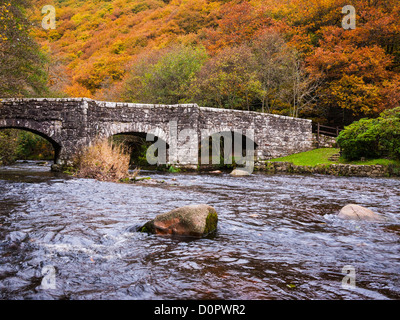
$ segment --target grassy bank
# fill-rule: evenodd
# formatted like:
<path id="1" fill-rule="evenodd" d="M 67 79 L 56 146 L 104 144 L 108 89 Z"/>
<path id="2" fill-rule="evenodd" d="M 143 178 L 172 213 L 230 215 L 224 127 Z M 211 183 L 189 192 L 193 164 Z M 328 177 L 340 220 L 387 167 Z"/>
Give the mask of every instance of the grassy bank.
<path id="1" fill-rule="evenodd" d="M 400 166 L 400 161 L 391 160 L 387 159 L 367 159 L 364 161 L 347 161 L 342 157 L 339 158 L 338 161 L 330 161 L 329 158 L 334 155 L 339 153 L 340 150 L 336 148 L 323 148 L 319 149 L 316 149 L 306 152 L 295 154 L 285 157 L 268 160 L 274 162 L 289 162 L 295 165 L 300 166 L 312 166 L 312 167 L 320 165 L 341 164 L 366 165 L 393 165 Z"/>

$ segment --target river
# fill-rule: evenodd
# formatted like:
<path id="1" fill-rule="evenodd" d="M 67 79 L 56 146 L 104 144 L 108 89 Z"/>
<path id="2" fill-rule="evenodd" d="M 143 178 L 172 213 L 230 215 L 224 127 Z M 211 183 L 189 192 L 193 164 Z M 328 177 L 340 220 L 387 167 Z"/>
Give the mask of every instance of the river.
<path id="1" fill-rule="evenodd" d="M 34 162 L 19 163 L 13 166 L 0 168 L 0 299 L 270 299 L 400 299 L 400 180 L 310 175 L 278 175 L 254 174 L 249 177 L 232 177 L 228 174 L 220 175 L 145 172 L 141 173 L 166 182 L 159 184 L 129 184 L 101 182 L 87 179 L 78 179 L 50 172 L 49 166 L 39 166 Z M 202 239 L 180 239 L 135 232 L 138 227 L 158 214 L 184 205 L 206 203 L 216 208 L 219 215 L 218 231 L 213 235 Z M 392 219 L 390 223 L 377 224 L 366 222 L 343 221 L 336 217 L 337 212 L 347 203 L 356 203 L 367 207 Z M 350 287 L 343 287 L 342 281 L 346 274 L 342 270 L 346 265 L 354 269 L 355 283 Z M 52 286 L 45 286 L 42 281 L 51 277 Z M 41 273 L 47 268 L 55 272 L 49 276 Z"/>

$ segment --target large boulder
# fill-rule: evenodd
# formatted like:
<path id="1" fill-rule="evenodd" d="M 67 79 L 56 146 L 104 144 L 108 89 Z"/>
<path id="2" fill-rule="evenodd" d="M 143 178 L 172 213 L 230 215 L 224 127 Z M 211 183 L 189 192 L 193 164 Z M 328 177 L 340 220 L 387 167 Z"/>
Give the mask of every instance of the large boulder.
<path id="1" fill-rule="evenodd" d="M 218 217 L 216 210 L 211 206 L 204 204 L 197 205 L 190 205 L 175 209 L 163 214 L 158 215 L 152 220 L 146 223 L 139 231 L 162 235 L 173 235 L 193 237 L 203 237 L 213 232 L 217 229 Z"/>
<path id="2" fill-rule="evenodd" d="M 348 204 L 339 211 L 338 217 L 343 219 L 352 220 L 365 221 L 380 222 L 384 222 L 388 220 L 384 217 L 378 214 L 367 208 L 354 204 Z"/>

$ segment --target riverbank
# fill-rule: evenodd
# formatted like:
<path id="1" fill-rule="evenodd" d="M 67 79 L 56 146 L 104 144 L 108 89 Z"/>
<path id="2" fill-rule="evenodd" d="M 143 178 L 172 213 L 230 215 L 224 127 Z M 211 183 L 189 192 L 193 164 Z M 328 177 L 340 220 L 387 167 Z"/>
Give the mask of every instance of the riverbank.
<path id="1" fill-rule="evenodd" d="M 259 162 L 255 163 L 255 170 L 271 173 L 284 173 L 307 174 L 319 174 L 341 176 L 376 177 L 396 177 L 400 176 L 400 162 L 388 159 L 363 159 L 359 161 L 354 161 L 350 162 L 340 156 L 340 149 L 334 148 L 323 148 L 316 149 L 306 152 L 291 155 L 286 157 Z"/>
<path id="2" fill-rule="evenodd" d="M 400 166 L 393 164 L 382 165 L 378 164 L 370 165 L 346 164 L 341 163 L 319 164 L 313 166 L 311 165 L 297 165 L 291 162 L 275 161 L 262 161 L 260 162 L 256 162 L 254 168 L 254 172 L 260 172 L 270 174 L 315 174 L 336 176 L 373 177 L 400 177 Z M 215 174 L 219 174 L 224 172 L 229 173 L 234 169 L 228 169 L 213 167 L 200 167 L 196 168 L 184 166 L 179 166 L 179 172 L 197 172 Z M 169 171 L 167 170 L 160 170 L 160 172 L 165 171 Z"/>
<path id="3" fill-rule="evenodd" d="M 318 174 L 338 176 L 372 177 L 400 177 L 400 167 L 393 165 L 366 165 L 344 164 L 339 163 L 335 164 L 320 164 L 313 166 L 308 166 L 296 165 L 290 162 L 267 161 L 258 163 L 255 166 L 255 171 L 259 171 L 274 174 L 278 173 L 299 174 Z"/>
<path id="4" fill-rule="evenodd" d="M 365 159 L 358 161 L 348 162 L 339 155 L 339 149 L 333 148 L 322 148 L 296 154 L 281 158 L 255 162 L 254 169 L 255 172 L 262 172 L 270 174 L 317 174 L 339 176 L 374 177 L 400 177 L 400 162 L 388 159 Z M 154 170 L 160 172 L 178 173 L 180 172 L 209 173 L 216 174 L 224 172 L 231 173 L 235 166 L 231 165 L 225 167 L 217 165 L 176 165 L 174 166 L 144 167 L 140 169 L 149 170 Z M 57 165 L 53 165 L 51 170 L 70 173 Z M 136 179 L 133 179 L 136 183 Z"/>
<path id="5" fill-rule="evenodd" d="M 359 161 L 346 161 L 340 154 L 340 149 L 336 148 L 320 148 L 305 152 L 295 154 L 285 157 L 263 161 L 256 162 L 254 168 L 254 172 L 264 172 L 270 174 L 317 174 L 339 176 L 374 177 L 400 177 L 400 162 L 388 159 L 363 159 Z M 201 166 L 196 168 L 192 167 L 182 166 L 179 170 L 186 171 L 215 172 L 218 169 L 222 171 L 231 172 L 233 168 L 219 168 L 216 166 Z"/>

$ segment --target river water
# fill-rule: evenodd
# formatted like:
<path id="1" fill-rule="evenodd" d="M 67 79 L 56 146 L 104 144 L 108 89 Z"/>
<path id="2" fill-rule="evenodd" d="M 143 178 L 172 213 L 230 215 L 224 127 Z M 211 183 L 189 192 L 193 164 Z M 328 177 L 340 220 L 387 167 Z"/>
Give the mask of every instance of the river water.
<path id="1" fill-rule="evenodd" d="M 149 172 L 141 173 L 166 182 L 159 184 L 127 184 L 100 182 L 86 179 L 77 179 L 50 172 L 50 168 L 38 166 L 33 161 L 0 168 L 0 299 L 271 299 L 400 299 L 400 180 L 308 175 L 276 175 L 254 174 L 249 177 L 232 177 L 228 174 L 217 175 L 203 174 L 176 174 Z M 217 233 L 204 239 L 182 239 L 151 235 L 136 232 L 137 227 L 159 214 L 180 206 L 205 202 L 215 208 L 220 216 Z M 335 214 L 347 203 L 357 203 L 387 216 L 392 222 L 380 224 L 339 220 Z M 342 287 L 345 266 L 354 271 L 355 281 L 351 287 Z M 54 271 L 46 275 L 45 269 Z"/>

